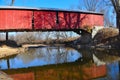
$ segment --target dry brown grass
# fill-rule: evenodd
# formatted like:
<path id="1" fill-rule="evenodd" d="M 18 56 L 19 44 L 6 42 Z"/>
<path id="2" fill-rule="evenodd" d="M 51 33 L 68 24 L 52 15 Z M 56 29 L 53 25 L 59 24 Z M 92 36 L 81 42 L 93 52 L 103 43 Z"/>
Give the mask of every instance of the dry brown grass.
<path id="1" fill-rule="evenodd" d="M 3 47 L 1 48 L 0 49 L 0 58 L 1 58 L 14 55 L 16 54 L 23 53 L 26 51 L 26 48 L 13 48 L 7 47 Z"/>
<path id="2" fill-rule="evenodd" d="M 100 30 L 99 30 L 97 34 L 95 35 L 94 40 L 99 41 L 97 42 L 101 42 L 105 40 L 106 39 L 114 37 L 118 35 L 119 33 L 118 29 L 114 28 L 104 28 Z"/>

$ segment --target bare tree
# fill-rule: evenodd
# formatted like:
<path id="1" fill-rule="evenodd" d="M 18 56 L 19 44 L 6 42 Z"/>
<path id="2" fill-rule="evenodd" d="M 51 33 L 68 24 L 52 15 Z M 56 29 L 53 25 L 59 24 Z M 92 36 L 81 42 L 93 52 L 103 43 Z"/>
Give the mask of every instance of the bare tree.
<path id="1" fill-rule="evenodd" d="M 45 40 L 48 41 L 51 39 L 50 36 L 53 32 L 52 33 L 50 32 L 46 32 L 45 36 Z"/>
<path id="2" fill-rule="evenodd" d="M 101 0 L 83 0 L 84 4 L 84 7 L 89 11 L 98 11 L 101 6 Z"/>
<path id="3" fill-rule="evenodd" d="M 53 36 L 57 39 L 55 40 L 66 39 L 69 37 L 68 34 L 69 36 L 68 32 L 54 32 Z"/>
<path id="4" fill-rule="evenodd" d="M 107 5 L 107 6 L 111 7 L 110 6 L 114 7 L 113 11 L 115 16 L 115 12 L 116 14 L 116 22 L 117 26 L 119 29 L 119 35 L 120 33 L 120 0 L 103 0 Z"/>
<path id="5" fill-rule="evenodd" d="M 116 13 L 116 18 L 117 16 L 116 20 L 117 18 L 117 26 L 119 29 L 119 36 L 120 34 L 120 0 L 109 0 L 111 1 Z"/>
<path id="6" fill-rule="evenodd" d="M 6 3 L 8 4 L 6 5 L 13 6 L 15 1 L 16 0 L 4 0 L 5 2 Z"/>
<path id="7" fill-rule="evenodd" d="M 16 0 L 12 0 L 10 4 L 10 6 L 13 6 L 15 1 Z"/>
<path id="8" fill-rule="evenodd" d="M 55 36 L 57 40 L 59 40 L 61 35 L 60 32 L 55 32 L 54 34 L 54 38 Z"/>
<path id="9" fill-rule="evenodd" d="M 16 34 L 15 39 L 15 40 L 18 44 L 25 43 L 33 43 L 34 42 L 36 38 L 34 33 L 32 32 L 24 32 Z"/>
<path id="10" fill-rule="evenodd" d="M 4 33 L 0 33 L 0 40 L 5 40 L 5 34 Z"/>
<path id="11" fill-rule="evenodd" d="M 113 5 L 116 12 L 116 13 L 119 12 L 119 4 L 120 0 L 109 0 L 112 2 L 112 6 Z"/>

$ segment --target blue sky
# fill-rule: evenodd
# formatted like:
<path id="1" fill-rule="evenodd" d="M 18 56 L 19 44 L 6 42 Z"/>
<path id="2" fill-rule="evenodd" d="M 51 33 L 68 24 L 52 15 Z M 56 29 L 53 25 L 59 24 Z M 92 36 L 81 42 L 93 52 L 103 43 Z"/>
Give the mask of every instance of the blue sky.
<path id="1" fill-rule="evenodd" d="M 82 0 L 15 0 L 14 6 L 21 6 L 34 7 L 39 7 L 52 8 L 57 8 L 64 9 L 77 8 L 78 4 L 79 6 L 79 1 L 81 1 L 80 5 L 82 5 L 83 1 L 82 3 Z M 8 5 L 11 0 L 0 0 L 0 6 L 3 6 Z"/>

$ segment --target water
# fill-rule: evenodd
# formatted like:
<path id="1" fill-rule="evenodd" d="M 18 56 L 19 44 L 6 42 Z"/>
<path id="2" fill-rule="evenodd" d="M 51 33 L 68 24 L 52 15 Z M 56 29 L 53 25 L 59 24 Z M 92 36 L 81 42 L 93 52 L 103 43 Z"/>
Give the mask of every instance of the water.
<path id="1" fill-rule="evenodd" d="M 10 69 L 15 68 L 13 69 L 18 68 L 24 68 L 36 66 L 40 66 L 54 64 L 64 63 L 69 62 L 73 62 L 82 56 L 83 55 L 79 54 L 79 52 L 71 48 L 54 47 L 53 47 L 46 47 L 42 48 L 30 49 L 29 50 L 27 53 L 19 54 L 16 56 L 12 58 L 10 58 L 8 59 L 10 64 L 9 67 Z M 1 69 L 8 69 L 7 64 L 7 60 L 4 60 L 4 59 L 0 61 L 1 62 L 0 65 Z"/>
<path id="2" fill-rule="evenodd" d="M 81 49 L 77 50 L 72 48 L 64 47 L 44 47 L 40 48 L 30 48 L 28 52 L 19 54 L 14 57 L 9 58 L 0 60 L 0 68 L 5 72 L 10 75 L 14 78 L 19 80 L 21 79 L 26 80 L 120 80 L 120 52 L 116 50 L 101 50 L 103 49 L 97 50 Z M 21 76 L 25 75 L 24 76 L 24 77 Z M 17 78 L 16 76 L 17 74 Z M 20 75 L 20 78 L 19 77 Z"/>

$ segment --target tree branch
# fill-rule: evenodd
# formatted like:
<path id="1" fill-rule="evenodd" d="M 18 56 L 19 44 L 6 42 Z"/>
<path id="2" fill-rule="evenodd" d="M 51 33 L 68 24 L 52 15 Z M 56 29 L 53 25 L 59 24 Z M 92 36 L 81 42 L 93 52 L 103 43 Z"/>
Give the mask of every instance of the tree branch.
<path id="1" fill-rule="evenodd" d="M 111 0 L 112 3 L 116 12 L 118 12 L 117 6 L 119 5 L 117 4 L 116 0 Z"/>
<path id="2" fill-rule="evenodd" d="M 10 6 L 13 6 L 15 1 L 16 0 L 12 0 L 10 4 Z"/>

